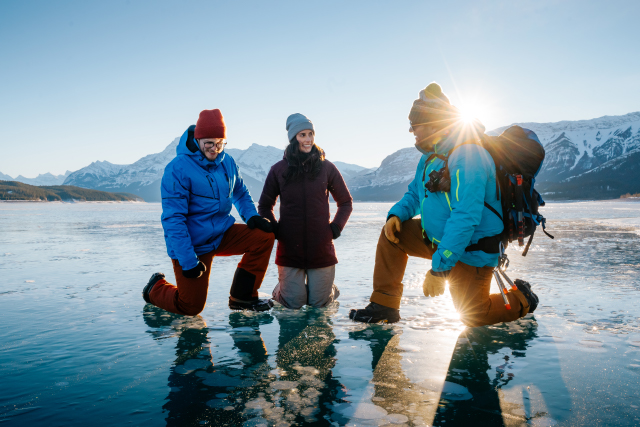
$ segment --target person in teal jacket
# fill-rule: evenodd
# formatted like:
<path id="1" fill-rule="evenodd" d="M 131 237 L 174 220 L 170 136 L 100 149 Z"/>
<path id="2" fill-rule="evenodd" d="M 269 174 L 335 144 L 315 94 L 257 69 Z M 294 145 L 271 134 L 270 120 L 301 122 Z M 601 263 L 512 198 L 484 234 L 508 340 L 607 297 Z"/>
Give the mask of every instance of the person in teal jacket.
<path id="1" fill-rule="evenodd" d="M 432 259 L 432 267 L 426 275 L 423 285 L 424 296 L 434 297 L 443 294 L 447 280 L 456 309 L 460 312 L 462 321 L 469 326 L 478 326 L 514 320 L 527 314 L 537 303 L 537 298 L 526 285 L 508 294 L 511 310 L 507 309 L 500 294 L 490 294 L 490 285 L 494 269 L 498 264 L 498 254 L 485 252 L 469 247 L 483 238 L 497 235 L 503 231 L 503 220 L 492 211 L 502 212 L 494 162 L 490 155 L 478 142 L 485 130 L 479 122 L 466 123 L 461 120 L 459 112 L 449 101 L 438 84 L 432 83 L 420 93 L 420 98 L 414 102 L 409 117 L 417 148 L 423 155 L 418 165 L 415 176 L 403 198 L 391 208 L 377 245 L 371 302 L 365 309 L 351 310 L 349 318 L 364 323 L 396 322 L 400 319 L 399 310 L 403 287 L 402 280 L 409 255 Z M 448 164 L 449 176 L 441 174 L 446 159 Z"/>

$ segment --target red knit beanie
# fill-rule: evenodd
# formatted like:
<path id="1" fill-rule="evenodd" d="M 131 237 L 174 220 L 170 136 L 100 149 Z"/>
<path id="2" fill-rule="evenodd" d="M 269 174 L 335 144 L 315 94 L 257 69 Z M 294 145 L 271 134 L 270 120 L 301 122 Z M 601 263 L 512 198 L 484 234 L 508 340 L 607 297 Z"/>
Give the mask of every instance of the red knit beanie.
<path id="1" fill-rule="evenodd" d="M 211 110 L 204 110 L 200 112 L 194 134 L 194 139 L 211 138 L 222 138 L 226 139 L 226 128 L 223 117 L 219 109 L 213 109 Z"/>

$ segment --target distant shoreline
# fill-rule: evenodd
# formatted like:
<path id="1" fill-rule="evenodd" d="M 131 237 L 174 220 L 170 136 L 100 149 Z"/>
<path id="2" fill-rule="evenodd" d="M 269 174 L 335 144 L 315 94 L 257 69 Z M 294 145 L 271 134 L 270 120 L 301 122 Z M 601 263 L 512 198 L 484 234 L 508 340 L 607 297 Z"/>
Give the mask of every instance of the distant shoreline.
<path id="1" fill-rule="evenodd" d="M 147 202 L 140 200 L 102 200 L 96 201 L 88 200 L 55 200 L 51 201 L 47 200 L 4 200 L 0 199 L 0 203 L 62 203 L 66 203 L 70 204 L 77 203 L 120 203 L 143 204 L 147 204 Z"/>

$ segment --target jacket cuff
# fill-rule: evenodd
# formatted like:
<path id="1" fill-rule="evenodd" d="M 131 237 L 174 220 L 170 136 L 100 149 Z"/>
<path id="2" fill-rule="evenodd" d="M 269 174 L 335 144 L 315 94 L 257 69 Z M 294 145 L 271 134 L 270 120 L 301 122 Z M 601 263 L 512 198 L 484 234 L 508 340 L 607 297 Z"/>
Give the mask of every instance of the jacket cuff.
<path id="1" fill-rule="evenodd" d="M 189 270 L 196 267 L 198 265 L 199 261 L 198 257 L 194 255 L 194 257 L 187 260 L 179 261 L 182 270 Z"/>
<path id="2" fill-rule="evenodd" d="M 435 272 L 441 272 L 451 270 L 457 261 L 458 257 L 456 256 L 450 251 L 440 247 L 438 247 L 438 250 L 433 254 L 432 259 L 432 270 Z M 448 253 L 448 257 L 446 256 Z"/>
<path id="3" fill-rule="evenodd" d="M 446 278 L 448 277 L 451 271 L 451 270 L 442 271 L 442 272 L 435 271 L 432 269 L 431 268 L 430 272 L 433 276 L 437 277 Z"/>

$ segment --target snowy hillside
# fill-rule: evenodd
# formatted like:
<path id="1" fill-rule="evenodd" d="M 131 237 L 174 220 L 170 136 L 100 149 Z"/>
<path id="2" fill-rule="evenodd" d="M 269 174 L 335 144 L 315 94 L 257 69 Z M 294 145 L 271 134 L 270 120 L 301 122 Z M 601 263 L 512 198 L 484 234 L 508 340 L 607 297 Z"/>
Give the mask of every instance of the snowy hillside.
<path id="1" fill-rule="evenodd" d="M 387 201 L 398 200 L 406 190 L 408 184 L 414 177 L 421 154 L 413 147 L 408 147 L 400 150 L 386 157 L 382 162 L 380 167 L 371 172 L 363 173 L 346 180 L 354 200 L 383 201 Z"/>
<path id="2" fill-rule="evenodd" d="M 535 131 L 546 149 L 546 157 L 541 171 L 538 177 L 538 187 L 546 198 L 585 199 L 617 198 L 624 193 L 640 193 L 640 111 L 622 116 L 607 116 L 591 120 L 573 121 L 565 121 L 553 123 L 518 123 L 518 125 Z M 414 176 L 420 153 L 414 148 L 404 148 L 385 158 L 379 168 L 373 172 L 358 175 L 347 181 L 355 200 L 388 201 L 396 201 L 401 198 Z M 486 133 L 496 136 L 509 126 L 505 126 Z"/>
<path id="3" fill-rule="evenodd" d="M 229 148 L 225 151 L 232 156 L 240 168 L 243 178 L 250 177 L 257 181 L 264 183 L 267 175 L 272 165 L 283 159 L 284 149 L 271 146 L 264 146 L 254 143 L 246 150 Z M 253 197 L 259 197 L 258 194 Z"/>
<path id="4" fill-rule="evenodd" d="M 597 119 L 576 121 L 564 121 L 553 123 L 516 123 L 521 126 L 533 130 L 538 135 L 546 150 L 546 158 L 538 179 L 539 182 L 550 181 L 557 181 L 581 174 L 597 167 L 611 160 L 640 148 L 640 111 L 622 116 L 605 116 Z M 502 127 L 488 133 L 497 135 L 507 127 Z"/>
<path id="5" fill-rule="evenodd" d="M 70 174 L 63 184 L 107 191 L 129 192 L 140 196 L 149 202 L 161 200 L 160 193 L 160 183 L 165 167 L 176 155 L 176 148 L 180 138 L 176 138 L 173 142 L 166 147 L 162 152 L 145 156 L 131 165 L 118 165 L 103 161 L 97 161 L 84 168 Z M 238 164 L 245 182 L 256 202 L 261 193 L 264 182 L 271 166 L 283 158 L 284 149 L 256 144 L 252 144 L 248 149 L 229 148 L 225 150 Z M 349 171 L 369 171 L 360 166 L 338 162 Z"/>
<path id="6" fill-rule="evenodd" d="M 37 186 L 47 186 L 62 185 L 65 180 L 70 173 L 71 175 L 71 171 L 68 171 L 64 174 L 58 175 L 54 175 L 50 173 L 41 174 L 34 178 L 27 178 L 21 175 L 13 179 L 11 176 L 0 173 L 0 180 L 21 182 L 27 184 Z"/>

